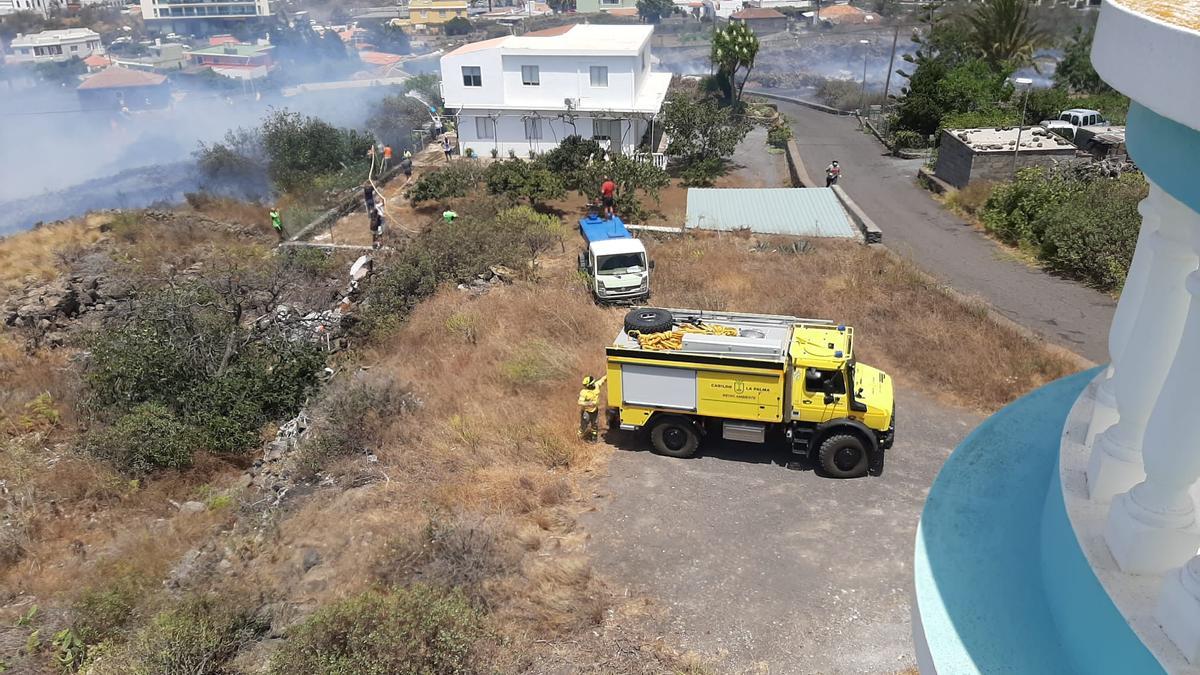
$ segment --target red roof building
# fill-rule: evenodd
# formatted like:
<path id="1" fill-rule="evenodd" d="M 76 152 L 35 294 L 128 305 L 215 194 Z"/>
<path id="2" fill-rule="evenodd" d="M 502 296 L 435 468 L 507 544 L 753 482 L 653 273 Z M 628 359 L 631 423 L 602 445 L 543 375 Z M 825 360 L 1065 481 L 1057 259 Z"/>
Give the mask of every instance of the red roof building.
<path id="1" fill-rule="evenodd" d="M 746 24 L 755 34 L 763 34 L 787 31 L 787 16 L 771 8 L 763 8 L 750 6 L 730 15 L 730 21 Z"/>
<path id="2" fill-rule="evenodd" d="M 166 76 L 156 73 L 113 66 L 87 77 L 77 88 L 77 94 L 84 109 L 105 108 L 134 110 L 167 107 L 170 102 L 170 89 Z"/>

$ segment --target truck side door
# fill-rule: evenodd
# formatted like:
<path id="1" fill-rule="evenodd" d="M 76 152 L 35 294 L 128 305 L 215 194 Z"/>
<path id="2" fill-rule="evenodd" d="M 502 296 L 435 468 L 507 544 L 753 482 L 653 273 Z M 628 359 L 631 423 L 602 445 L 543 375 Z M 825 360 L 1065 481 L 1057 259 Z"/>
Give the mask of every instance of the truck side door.
<path id="1" fill-rule="evenodd" d="M 820 423 L 845 415 L 847 409 L 845 376 L 842 370 L 825 370 L 812 367 L 794 370 L 796 380 L 793 384 L 793 408 L 800 413 L 792 418 L 807 422 Z"/>

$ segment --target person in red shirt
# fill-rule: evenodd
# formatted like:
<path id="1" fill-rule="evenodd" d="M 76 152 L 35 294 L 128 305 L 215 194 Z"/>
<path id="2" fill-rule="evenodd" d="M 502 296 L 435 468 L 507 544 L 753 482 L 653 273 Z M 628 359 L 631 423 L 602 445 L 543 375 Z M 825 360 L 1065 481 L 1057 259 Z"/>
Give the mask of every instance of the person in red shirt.
<path id="1" fill-rule="evenodd" d="M 387 171 L 390 166 L 390 164 L 392 157 L 392 149 L 389 144 L 384 146 L 383 153 L 383 160 L 381 166 L 381 175 Z"/>
<path id="2" fill-rule="evenodd" d="M 613 215 L 616 184 L 611 180 L 609 176 L 605 176 L 604 181 L 601 186 L 601 197 L 605 215 L 607 218 L 611 218 Z"/>

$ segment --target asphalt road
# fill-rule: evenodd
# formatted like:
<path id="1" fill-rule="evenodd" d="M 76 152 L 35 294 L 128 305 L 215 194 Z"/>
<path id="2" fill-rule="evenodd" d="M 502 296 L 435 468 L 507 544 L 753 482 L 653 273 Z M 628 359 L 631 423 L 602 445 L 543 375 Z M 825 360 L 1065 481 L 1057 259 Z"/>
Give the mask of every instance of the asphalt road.
<path id="1" fill-rule="evenodd" d="M 617 445 L 598 510 L 584 517 L 598 566 L 612 582 L 634 594 L 645 594 L 667 605 L 670 623 L 667 638 L 674 644 L 714 658 L 720 673 L 895 673 L 914 666 L 909 606 L 915 529 L 929 486 L 946 457 L 981 419 L 975 414 L 944 406 L 918 393 L 898 391 L 898 436 L 879 477 L 837 481 L 816 475 L 806 462 L 792 464 L 787 448 L 720 441 L 705 444 L 697 456 L 683 461 L 651 454 L 643 436 L 617 432 L 610 438 Z"/>
<path id="2" fill-rule="evenodd" d="M 779 108 L 790 120 L 806 169 L 814 180 L 823 180 L 825 165 L 837 158 L 843 168 L 840 184 L 883 231 L 885 244 L 960 291 L 982 297 L 998 311 L 1056 343 L 1098 363 L 1107 361 L 1107 336 L 1115 306 L 1113 298 L 1073 282 L 1057 278 L 1011 257 L 1003 248 L 943 208 L 915 180 L 921 160 L 903 160 L 885 155 L 885 148 L 872 136 L 860 131 L 855 118 L 834 116 L 797 105 L 780 102 Z"/>

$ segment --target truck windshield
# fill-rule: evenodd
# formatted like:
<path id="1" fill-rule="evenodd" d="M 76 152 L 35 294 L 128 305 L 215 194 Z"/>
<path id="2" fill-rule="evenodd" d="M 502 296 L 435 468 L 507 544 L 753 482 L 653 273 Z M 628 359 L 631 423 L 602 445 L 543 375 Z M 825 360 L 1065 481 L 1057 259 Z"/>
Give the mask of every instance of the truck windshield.
<path id="1" fill-rule="evenodd" d="M 644 255 L 640 253 L 628 253 L 597 257 L 597 269 L 599 274 L 619 274 L 639 272 L 645 269 Z"/>

